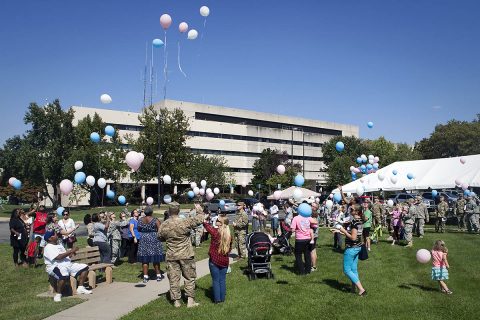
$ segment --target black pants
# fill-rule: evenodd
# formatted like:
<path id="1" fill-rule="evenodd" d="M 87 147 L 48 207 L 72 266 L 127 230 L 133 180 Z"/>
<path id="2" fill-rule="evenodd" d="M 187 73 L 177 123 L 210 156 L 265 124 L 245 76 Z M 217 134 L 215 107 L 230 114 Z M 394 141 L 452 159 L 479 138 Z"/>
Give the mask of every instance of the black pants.
<path id="1" fill-rule="evenodd" d="M 100 262 L 103 263 L 111 263 L 111 248 L 108 242 L 94 242 L 94 246 L 98 246 L 100 254 Z"/>
<path id="2" fill-rule="evenodd" d="M 121 243 L 120 253 L 120 257 L 122 258 L 128 255 L 130 246 L 130 242 L 128 238 L 122 238 Z"/>
<path id="3" fill-rule="evenodd" d="M 298 274 L 302 274 L 301 275 L 310 273 L 312 264 L 311 259 L 311 253 L 309 249 L 309 245 L 310 241 L 309 239 L 305 240 L 296 240 L 295 243 L 295 251 L 296 267 Z M 302 260 L 302 254 L 304 258 L 305 261 Z"/>
<path id="4" fill-rule="evenodd" d="M 26 247 L 25 246 L 21 246 L 19 247 L 13 247 L 13 260 L 14 264 L 19 264 L 19 260 L 18 259 L 20 254 L 20 264 L 25 263 L 26 261 L 25 251 Z"/>
<path id="5" fill-rule="evenodd" d="M 341 250 L 342 248 L 342 237 L 340 233 L 339 232 L 335 232 L 337 233 L 334 233 L 334 241 L 333 248 Z"/>
<path id="6" fill-rule="evenodd" d="M 138 240 L 137 243 L 135 243 L 133 238 L 132 238 L 130 239 L 129 240 L 129 245 L 130 245 L 128 253 L 128 262 L 131 263 L 135 263 L 136 261 L 138 246 Z"/>

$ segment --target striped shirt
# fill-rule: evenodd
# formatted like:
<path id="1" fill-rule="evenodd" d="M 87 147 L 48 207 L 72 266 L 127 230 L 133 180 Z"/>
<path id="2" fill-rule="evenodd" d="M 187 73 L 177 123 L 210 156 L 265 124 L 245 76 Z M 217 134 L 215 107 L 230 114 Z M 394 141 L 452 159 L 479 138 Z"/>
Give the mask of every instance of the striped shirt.
<path id="1" fill-rule="evenodd" d="M 349 239 L 351 238 L 346 237 L 345 242 L 346 247 L 361 247 L 362 243 L 362 239 L 363 225 L 361 219 L 353 218 L 351 222 L 347 226 L 346 230 L 351 234 L 353 229 L 357 229 L 357 235 L 355 240 Z"/>

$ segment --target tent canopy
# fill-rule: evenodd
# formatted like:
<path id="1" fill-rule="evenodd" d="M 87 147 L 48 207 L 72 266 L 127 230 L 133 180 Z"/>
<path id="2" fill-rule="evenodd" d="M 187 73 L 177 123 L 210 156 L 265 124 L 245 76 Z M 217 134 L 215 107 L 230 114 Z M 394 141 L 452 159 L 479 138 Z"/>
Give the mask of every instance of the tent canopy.
<path id="1" fill-rule="evenodd" d="M 281 199 L 288 199 L 293 197 L 294 190 L 298 188 L 299 187 L 292 186 L 288 188 L 281 191 L 282 192 L 280 198 Z M 305 188 L 299 188 L 301 189 L 303 194 L 303 198 L 315 197 L 320 196 L 320 194 Z M 275 200 L 275 198 L 273 194 L 267 197 L 268 200 Z"/>
<path id="2" fill-rule="evenodd" d="M 382 191 L 410 190 L 439 189 L 456 188 L 456 180 L 466 184 L 470 187 L 480 187 L 480 154 L 469 156 L 411 161 L 399 161 L 380 169 L 376 172 L 367 175 L 343 186 L 341 191 L 355 193 L 358 187 L 363 185 L 365 192 Z M 393 170 L 397 170 L 397 183 L 392 183 Z M 414 178 L 410 180 L 406 175 L 413 174 Z M 460 158 L 464 158 L 466 163 L 462 164 L 460 161 Z M 384 176 L 383 181 L 379 180 L 379 174 Z"/>

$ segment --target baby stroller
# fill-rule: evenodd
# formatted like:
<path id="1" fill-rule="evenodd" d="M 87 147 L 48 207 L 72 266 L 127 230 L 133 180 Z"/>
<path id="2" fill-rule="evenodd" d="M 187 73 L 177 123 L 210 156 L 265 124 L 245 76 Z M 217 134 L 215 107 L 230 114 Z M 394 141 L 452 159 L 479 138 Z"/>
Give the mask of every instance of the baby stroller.
<path id="1" fill-rule="evenodd" d="M 259 274 L 266 274 L 266 278 L 274 278 L 274 274 L 271 270 L 270 258 L 271 258 L 272 245 L 268 236 L 268 235 L 262 232 L 254 232 L 247 235 L 246 239 L 246 243 L 248 252 L 248 270 L 246 270 L 247 275 L 249 280 L 256 279 Z"/>
<path id="2" fill-rule="evenodd" d="M 284 222 L 286 221 L 281 221 L 281 232 L 280 237 L 279 235 L 274 243 L 274 246 L 277 251 L 285 255 L 290 255 L 293 251 L 293 249 L 289 241 L 292 234 L 291 228 Z"/>

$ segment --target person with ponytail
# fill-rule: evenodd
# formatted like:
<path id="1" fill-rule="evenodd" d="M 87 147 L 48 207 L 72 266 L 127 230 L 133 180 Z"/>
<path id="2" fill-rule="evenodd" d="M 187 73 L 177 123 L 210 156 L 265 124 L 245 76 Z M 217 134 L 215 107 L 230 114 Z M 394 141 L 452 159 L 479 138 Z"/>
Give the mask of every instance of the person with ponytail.
<path id="1" fill-rule="evenodd" d="M 228 218 L 225 216 L 219 216 L 215 223 L 215 228 L 208 223 L 208 219 L 203 223 L 204 227 L 211 236 L 211 241 L 209 251 L 209 267 L 212 278 L 213 298 L 214 303 L 221 303 L 225 301 L 226 291 L 226 276 L 229 265 L 229 255 L 232 245 L 232 237 L 230 231 Z"/>

